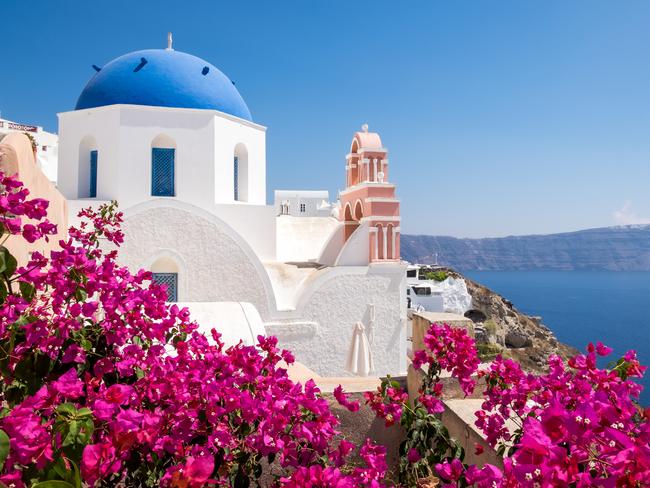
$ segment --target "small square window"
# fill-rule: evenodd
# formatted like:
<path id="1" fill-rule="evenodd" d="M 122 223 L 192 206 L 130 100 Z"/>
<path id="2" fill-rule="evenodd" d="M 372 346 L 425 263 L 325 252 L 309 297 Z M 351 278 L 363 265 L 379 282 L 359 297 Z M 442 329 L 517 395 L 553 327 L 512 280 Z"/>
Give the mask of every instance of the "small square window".
<path id="1" fill-rule="evenodd" d="M 306 212 L 306 204 L 302 203 L 300 205 L 300 212 L 302 213 Z"/>
<path id="2" fill-rule="evenodd" d="M 152 280 L 159 285 L 166 287 L 167 295 L 167 302 L 176 302 L 178 299 L 177 293 L 178 283 L 178 273 L 152 273 Z"/>

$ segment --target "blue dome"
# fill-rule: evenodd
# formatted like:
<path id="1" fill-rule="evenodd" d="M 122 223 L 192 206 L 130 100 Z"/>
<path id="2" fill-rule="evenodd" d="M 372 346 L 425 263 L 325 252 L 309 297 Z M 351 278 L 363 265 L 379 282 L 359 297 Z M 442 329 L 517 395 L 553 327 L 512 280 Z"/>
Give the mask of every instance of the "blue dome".
<path id="1" fill-rule="evenodd" d="M 245 102 L 229 78 L 211 64 L 193 55 L 173 50 L 151 49 L 133 52 L 119 57 L 109 62 L 89 81 L 79 97 L 75 110 L 85 109 L 116 104 L 127 104 L 216 110 L 251 121 L 252 117 Z"/>

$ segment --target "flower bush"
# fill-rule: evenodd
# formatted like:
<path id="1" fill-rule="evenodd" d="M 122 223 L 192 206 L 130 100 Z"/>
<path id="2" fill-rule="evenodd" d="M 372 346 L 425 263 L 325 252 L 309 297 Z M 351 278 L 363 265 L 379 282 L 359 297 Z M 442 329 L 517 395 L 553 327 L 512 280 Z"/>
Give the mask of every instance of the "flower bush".
<path id="1" fill-rule="evenodd" d="M 26 265 L 20 268 L 6 247 L 0 247 L 0 402 L 0 484 L 13 487 L 32 486 L 63 488 L 73 486 L 152 486 L 197 487 L 206 485 L 247 486 L 262 475 L 266 464 L 269 483 L 303 487 L 303 479 L 339 480 L 343 486 L 376 486 L 386 471 L 382 448 L 368 443 L 360 448 L 360 457 L 368 463 L 342 474 L 339 469 L 355 446 L 335 439 L 337 420 L 312 380 L 302 386 L 289 380 L 284 364 L 294 362 L 290 352 L 278 349 L 275 337 L 259 337 L 257 348 L 240 344 L 226 349 L 215 329 L 209 338 L 199 333 L 187 310 L 165 304 L 166 291 L 150 282 L 151 274 L 142 270 L 134 274 L 116 264 L 117 250 L 105 251 L 102 246 L 119 246 L 123 239 L 119 226 L 122 217 L 113 203 L 96 210 L 82 210 L 83 224 L 69 230 L 69 238 L 47 257 L 35 251 Z M 47 201 L 28 198 L 28 192 L 16 179 L 0 174 L 0 231 L 3 240 L 18 235 L 30 242 L 53 235 L 55 227 L 46 220 Z"/>
<path id="2" fill-rule="evenodd" d="M 377 392 L 366 394 L 367 402 L 389 426 L 399 421 L 406 431 L 406 439 L 400 446 L 399 479 L 404 486 L 416 486 L 419 480 L 436 475 L 445 487 L 591 487 L 650 486 L 650 415 L 636 403 L 642 387 L 631 379 L 642 377 L 646 368 L 640 365 L 633 350 L 604 370 L 597 366 L 597 356 L 608 356 L 612 351 L 602 344 L 588 345 L 587 354 L 574 356 L 566 363 L 557 356 L 549 357 L 547 374 L 539 375 L 524 372 L 518 363 L 498 356 L 487 370 L 477 372 L 478 360 L 473 341 L 463 330 L 444 325 L 433 324 L 423 339 L 427 349 L 414 354 L 413 365 L 424 372 L 422 386 L 414 402 L 409 404 L 408 395 L 396 382 L 384 381 Z M 475 386 L 474 377 L 485 380 L 484 402 L 476 415 L 476 425 L 485 433 L 487 441 L 503 458 L 503 467 L 486 464 L 480 466 L 463 464 L 465 452 L 436 416 L 444 410 L 440 399 L 443 386 L 439 375 L 444 369 L 458 380 L 464 394 L 471 394 Z M 480 455 L 484 448 L 477 446 L 476 454 Z"/>
<path id="3" fill-rule="evenodd" d="M 445 410 L 441 398 L 443 390 L 441 379 L 441 371 L 448 371 L 459 383 L 464 394 L 472 394 L 476 384 L 472 376 L 476 373 L 479 362 L 474 342 L 463 329 L 455 328 L 446 324 L 433 324 L 424 336 L 425 350 L 416 351 L 413 360 L 413 367 L 423 373 L 423 380 L 416 399 L 410 404 L 408 393 L 401 388 L 398 382 L 388 379 L 382 383 L 376 392 L 366 393 L 367 402 L 379 417 L 384 419 L 387 426 L 399 422 L 406 434 L 406 438 L 400 445 L 399 481 L 406 486 L 415 486 L 419 479 L 430 477 L 436 473 L 435 466 L 451 457 L 456 460 L 464 457 L 463 448 L 450 435 L 438 416 Z"/>

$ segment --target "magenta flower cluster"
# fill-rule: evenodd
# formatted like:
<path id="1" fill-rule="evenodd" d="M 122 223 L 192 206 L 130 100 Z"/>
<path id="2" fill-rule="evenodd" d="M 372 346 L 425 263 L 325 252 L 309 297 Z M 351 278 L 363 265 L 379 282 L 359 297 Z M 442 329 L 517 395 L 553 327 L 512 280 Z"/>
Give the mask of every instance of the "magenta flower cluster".
<path id="1" fill-rule="evenodd" d="M 484 374 L 487 385 L 482 411 L 477 412 L 477 426 L 483 430 L 492 446 L 501 446 L 511 454 L 504 459 L 504 486 L 650 486 L 650 425 L 636 400 L 642 388 L 630 378 L 641 378 L 646 368 L 640 365 L 633 350 L 607 369 L 597 367 L 597 356 L 608 356 L 612 350 L 599 343 L 587 347 L 587 354 L 574 356 L 566 364 L 557 356 L 549 357 L 547 374 L 536 376 L 524 373 L 516 362 L 499 357 Z"/>

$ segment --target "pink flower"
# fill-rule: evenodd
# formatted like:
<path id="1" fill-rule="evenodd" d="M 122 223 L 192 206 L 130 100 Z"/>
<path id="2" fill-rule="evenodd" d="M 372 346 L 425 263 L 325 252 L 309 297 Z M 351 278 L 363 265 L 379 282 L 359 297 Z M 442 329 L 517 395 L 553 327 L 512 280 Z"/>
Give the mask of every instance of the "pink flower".
<path id="1" fill-rule="evenodd" d="M 114 447 L 107 443 L 91 444 L 86 446 L 83 451 L 80 468 L 83 478 L 92 486 L 98 480 L 107 480 L 110 475 L 118 472 L 121 466 L 121 462 L 116 457 L 116 451 Z"/>
<path id="2" fill-rule="evenodd" d="M 71 344 L 66 350 L 62 357 L 61 361 L 64 363 L 68 363 L 72 362 L 79 363 L 84 363 L 86 360 L 86 353 L 81 347 L 76 344 Z"/>
<path id="3" fill-rule="evenodd" d="M 418 401 L 424 405 L 428 412 L 433 415 L 443 413 L 445 409 L 444 405 L 441 400 L 431 395 L 422 394 L 418 397 Z"/>
<path id="4" fill-rule="evenodd" d="M 421 456 L 419 452 L 416 448 L 412 448 L 408 451 L 407 455 L 407 459 L 409 463 L 414 463 L 420 460 Z"/>
<path id="5" fill-rule="evenodd" d="M 100 399 L 96 399 L 92 405 L 91 409 L 94 415 L 98 420 L 107 421 L 112 420 L 119 411 L 119 407 L 114 403 L 108 402 Z"/>
<path id="6" fill-rule="evenodd" d="M 455 458 L 449 463 L 446 459 L 443 463 L 439 463 L 434 466 L 438 474 L 445 480 L 449 482 L 459 480 L 464 470 L 462 463 L 459 459 Z"/>
<path id="7" fill-rule="evenodd" d="M 612 353 L 613 349 L 604 345 L 599 341 L 598 340 L 596 347 L 596 353 L 601 356 L 606 356 Z"/>
<path id="8" fill-rule="evenodd" d="M 74 399 L 81 397 L 84 393 L 84 385 L 77 376 L 76 369 L 71 367 L 67 372 L 60 376 L 52 385 L 52 390 L 65 398 Z"/>
<path id="9" fill-rule="evenodd" d="M 355 412 L 359 410 L 360 406 L 359 402 L 350 402 L 343 391 L 342 386 L 338 385 L 334 390 L 333 394 L 339 404 L 340 404 L 352 412 Z"/>
<path id="10" fill-rule="evenodd" d="M 196 457 L 189 456 L 185 464 L 173 467 L 168 471 L 163 479 L 167 484 L 174 487 L 201 488 L 209 481 L 214 468 L 214 458 L 210 455 L 203 455 Z"/>
<path id="11" fill-rule="evenodd" d="M 130 398 L 134 395 L 135 391 L 133 387 L 129 385 L 119 384 L 114 384 L 109 387 L 104 393 L 104 398 L 109 402 L 117 404 L 124 404 L 128 402 Z"/>

